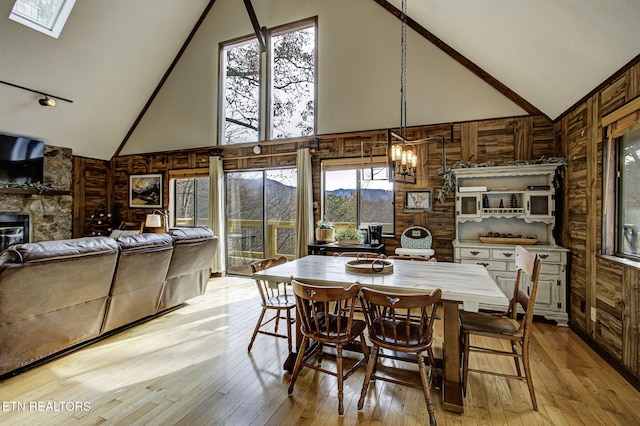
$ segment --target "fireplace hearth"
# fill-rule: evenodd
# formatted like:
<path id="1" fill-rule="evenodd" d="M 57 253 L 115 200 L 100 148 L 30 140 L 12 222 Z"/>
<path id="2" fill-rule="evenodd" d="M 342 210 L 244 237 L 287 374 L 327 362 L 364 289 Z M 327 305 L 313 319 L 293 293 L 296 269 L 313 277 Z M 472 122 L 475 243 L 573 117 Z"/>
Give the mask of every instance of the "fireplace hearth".
<path id="1" fill-rule="evenodd" d="M 30 240 L 30 234 L 29 230 L 30 220 L 29 215 L 4 214 L 0 214 L 0 252 L 12 245 L 31 241 Z"/>

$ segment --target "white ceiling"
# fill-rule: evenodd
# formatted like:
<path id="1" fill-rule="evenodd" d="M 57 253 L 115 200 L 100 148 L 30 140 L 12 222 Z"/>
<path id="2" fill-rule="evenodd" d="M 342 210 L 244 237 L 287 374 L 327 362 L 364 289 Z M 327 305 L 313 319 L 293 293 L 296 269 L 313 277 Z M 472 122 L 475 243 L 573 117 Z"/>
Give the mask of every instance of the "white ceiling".
<path id="1" fill-rule="evenodd" d="M 37 104 L 38 95 L 0 84 L 0 132 L 42 138 L 49 144 L 72 148 L 75 155 L 108 160 L 115 153 L 205 8 L 209 0 L 140 0 L 78 1 L 59 39 L 55 40 L 7 19 L 14 0 L 0 0 L 0 79 L 74 100 L 73 104 L 61 102 L 54 108 L 43 108 Z M 422 26 L 551 118 L 556 118 L 640 53 L 637 25 L 640 20 L 640 0 L 539 0 L 533 1 L 477 0 L 408 0 L 408 15 Z M 395 34 L 399 21 L 372 0 L 255 0 L 258 17 L 266 22 L 285 23 L 271 16 L 281 12 L 283 19 L 313 16 L 317 10 L 328 10 L 325 1 L 332 4 L 334 18 L 339 17 L 341 5 L 362 7 L 363 13 L 350 16 L 352 28 L 391 25 Z M 206 21 L 225 25 L 234 20 L 243 23 L 236 37 L 247 34 L 248 19 L 241 0 L 217 0 Z M 206 140 L 172 141 L 174 149 L 212 145 L 216 135 L 207 135 Z M 469 117 L 451 115 L 424 118 L 424 124 L 445 120 L 456 121 Z M 215 58 L 219 40 L 206 40 Z M 219 16 L 236 2 L 234 16 Z M 215 88 L 218 76 L 212 75 L 210 85 Z M 385 60 L 369 58 L 376 67 Z M 388 0 L 400 9 L 401 0 Z M 499 107 L 506 112 L 520 109 Z M 391 108 L 396 117 L 396 103 Z M 213 122 L 216 117 L 202 117 Z M 362 63 L 363 70 L 372 64 Z"/>
<path id="2" fill-rule="evenodd" d="M 440 0 L 407 0 L 407 14 L 443 41 L 532 104 L 552 119 L 556 118 L 640 53 L 640 39 L 637 28 L 640 21 L 640 0 L 537 0 L 533 1 L 477 0 L 444 1 Z M 401 8 L 401 0 L 390 0 L 397 8 Z"/>

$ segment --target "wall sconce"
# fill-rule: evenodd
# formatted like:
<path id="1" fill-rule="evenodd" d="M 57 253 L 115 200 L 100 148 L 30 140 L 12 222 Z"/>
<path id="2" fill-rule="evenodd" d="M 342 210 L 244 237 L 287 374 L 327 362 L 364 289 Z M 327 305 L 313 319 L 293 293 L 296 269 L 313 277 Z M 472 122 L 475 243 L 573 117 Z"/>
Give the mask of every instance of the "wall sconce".
<path id="1" fill-rule="evenodd" d="M 163 228 L 164 232 L 169 232 L 168 219 L 168 213 L 164 210 L 154 210 L 151 214 L 147 214 L 145 223 L 145 227 L 150 228 L 154 228 L 156 232 L 160 232 L 156 229 Z"/>

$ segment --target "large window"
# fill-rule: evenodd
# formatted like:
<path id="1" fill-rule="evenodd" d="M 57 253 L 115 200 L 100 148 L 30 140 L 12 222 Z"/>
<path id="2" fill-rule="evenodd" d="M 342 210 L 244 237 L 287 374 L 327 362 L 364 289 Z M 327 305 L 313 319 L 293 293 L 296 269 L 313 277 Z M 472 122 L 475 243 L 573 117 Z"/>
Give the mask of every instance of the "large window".
<path id="1" fill-rule="evenodd" d="M 309 20 L 299 23 L 281 27 L 268 31 L 267 60 L 262 59 L 258 42 L 255 37 L 224 44 L 221 49 L 221 79 L 220 136 L 221 144 L 234 144 L 256 142 L 261 140 L 289 138 L 315 134 L 316 90 L 316 29 L 315 20 Z"/>
<path id="2" fill-rule="evenodd" d="M 170 179 L 171 189 L 171 211 L 173 219 L 173 226 L 182 227 L 209 227 L 209 200 L 210 196 L 209 183 L 210 181 L 208 175 L 185 172 L 179 172 Z"/>
<path id="3" fill-rule="evenodd" d="M 26 26 L 55 38 L 58 38 L 75 3 L 75 0 L 16 0 L 9 17 L 10 19 Z"/>
<path id="4" fill-rule="evenodd" d="M 621 254 L 640 258 L 640 243 L 638 239 L 640 231 L 640 185 L 637 184 L 640 180 L 640 125 L 635 125 L 618 141 L 619 163 L 619 174 L 620 178 L 617 203 L 618 207 L 618 249 Z"/>
<path id="5" fill-rule="evenodd" d="M 383 225 L 383 235 L 394 235 L 394 199 L 393 184 L 388 179 L 388 168 L 379 164 L 374 167 L 363 167 L 356 163 L 338 161 L 334 162 L 328 161 L 323 162 L 323 219 L 332 222 L 337 230 L 344 229 L 363 228 L 372 223 L 379 223 Z"/>

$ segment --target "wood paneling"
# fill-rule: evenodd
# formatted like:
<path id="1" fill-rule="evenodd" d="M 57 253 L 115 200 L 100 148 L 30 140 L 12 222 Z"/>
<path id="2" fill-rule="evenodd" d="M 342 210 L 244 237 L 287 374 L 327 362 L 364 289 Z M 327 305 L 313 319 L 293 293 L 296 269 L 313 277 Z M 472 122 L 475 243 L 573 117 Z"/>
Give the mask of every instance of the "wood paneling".
<path id="1" fill-rule="evenodd" d="M 73 238 L 89 235 L 89 231 L 90 217 L 100 204 L 104 204 L 110 212 L 113 210 L 112 201 L 112 175 L 109 163 L 104 161 L 80 157 L 73 157 L 73 190 L 74 196 L 73 219 Z"/>
<path id="2" fill-rule="evenodd" d="M 600 349 L 619 362 L 619 368 L 632 372 L 636 378 L 640 378 L 639 361 L 639 287 L 640 266 L 633 262 L 618 261 L 614 258 L 599 256 L 602 251 L 603 153 L 605 142 L 601 122 L 603 118 L 637 98 L 640 93 L 640 64 L 636 63 L 606 84 L 597 92 L 568 111 L 556 125 L 556 135 L 560 137 L 561 148 L 569 160 L 565 180 L 565 218 L 562 231 L 563 245 L 571 250 L 569 283 L 570 293 L 570 326 L 579 331 Z M 591 307 L 595 308 L 595 318 L 591 314 Z"/>
<path id="3" fill-rule="evenodd" d="M 111 162 L 113 189 L 112 211 L 116 221 L 125 220 L 135 221 L 144 220 L 146 209 L 128 209 L 128 180 L 130 174 L 151 173 L 163 173 L 165 181 L 164 202 L 168 208 L 168 170 L 208 167 L 208 155 L 220 155 L 223 159 L 223 166 L 226 171 L 294 167 L 296 163 L 296 149 L 310 147 L 315 151 L 312 157 L 314 200 L 320 202 L 320 164 L 323 159 L 346 157 L 360 157 L 362 146 L 368 156 L 372 146 L 384 147 L 387 137 L 386 129 L 304 138 L 296 140 L 261 142 L 262 154 L 258 155 L 253 153 L 254 144 L 139 155 L 115 157 Z M 491 161 L 498 163 L 522 159 L 520 155 L 533 156 L 555 156 L 554 131 L 552 123 L 543 116 L 485 120 L 453 124 L 414 127 L 407 130 L 409 139 L 424 139 L 438 136 L 445 138 L 447 167 L 462 159 L 480 163 Z M 425 212 L 404 212 L 404 196 L 407 189 L 431 188 L 436 189 L 442 187 L 442 144 L 435 141 L 417 145 L 422 163 L 419 172 L 421 176 L 417 185 L 395 184 L 395 225 L 397 238 L 385 239 L 388 254 L 400 246 L 399 234 L 409 226 L 417 225 L 427 227 L 433 234 L 433 245 L 439 259 L 453 261 L 453 250 L 451 242 L 455 237 L 454 204 L 453 193 L 443 203 L 435 201 L 433 210 Z M 383 150 L 374 154 L 385 154 Z M 314 219 L 319 219 L 319 211 Z"/>

